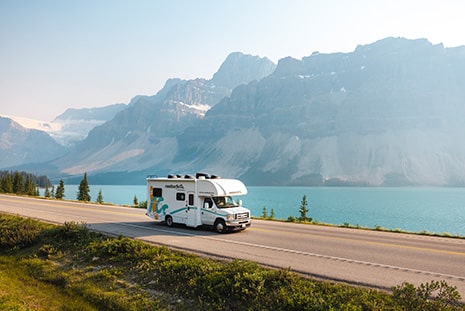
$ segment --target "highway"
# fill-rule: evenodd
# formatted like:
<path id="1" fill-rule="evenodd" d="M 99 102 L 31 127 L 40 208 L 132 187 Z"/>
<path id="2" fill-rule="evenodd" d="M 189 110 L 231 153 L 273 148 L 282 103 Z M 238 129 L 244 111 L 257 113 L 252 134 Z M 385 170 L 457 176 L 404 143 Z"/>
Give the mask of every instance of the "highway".
<path id="1" fill-rule="evenodd" d="M 269 221 L 253 220 L 251 227 L 242 232 L 219 234 L 207 228 L 190 229 L 183 226 L 168 227 L 145 216 L 145 210 L 115 206 L 4 195 L 0 195 L 0 212 L 21 215 L 56 223 L 73 222 L 86 223 L 91 229 L 113 235 L 121 235 L 135 238 L 155 244 L 215 258 L 234 258 L 251 260 L 266 266 L 284 268 L 315 278 L 385 289 L 401 284 L 406 281 L 416 285 L 434 280 L 444 280 L 450 285 L 456 286 L 463 299 L 465 298 L 465 239 L 459 239 L 352 229 Z"/>

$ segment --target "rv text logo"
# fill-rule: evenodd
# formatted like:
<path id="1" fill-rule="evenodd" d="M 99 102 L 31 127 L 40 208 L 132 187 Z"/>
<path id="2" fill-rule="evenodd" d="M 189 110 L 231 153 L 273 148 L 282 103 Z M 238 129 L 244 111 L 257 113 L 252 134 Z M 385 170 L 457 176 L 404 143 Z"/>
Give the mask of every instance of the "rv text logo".
<path id="1" fill-rule="evenodd" d="M 170 185 L 165 185 L 165 188 L 171 188 L 175 189 L 179 191 L 180 190 L 184 191 L 184 186 L 181 184 L 168 184 Z"/>

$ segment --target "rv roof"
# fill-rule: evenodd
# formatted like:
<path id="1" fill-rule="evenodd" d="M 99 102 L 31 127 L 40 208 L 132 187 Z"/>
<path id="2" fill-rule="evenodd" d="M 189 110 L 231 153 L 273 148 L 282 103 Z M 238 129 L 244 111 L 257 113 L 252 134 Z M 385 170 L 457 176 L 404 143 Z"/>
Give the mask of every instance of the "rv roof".
<path id="1" fill-rule="evenodd" d="M 186 180 L 201 179 L 220 179 L 221 177 L 217 175 L 211 175 L 207 173 L 196 173 L 196 175 L 184 174 L 186 175 L 178 174 L 168 174 L 167 177 L 159 177 L 156 175 L 148 175 L 145 180 L 162 180 L 171 179 L 169 180 L 176 179 Z"/>
<path id="2" fill-rule="evenodd" d="M 175 181 L 178 182 L 197 182 L 198 188 L 198 194 L 204 196 L 238 196 L 247 194 L 247 189 L 245 185 L 239 180 L 235 179 L 224 179 L 220 178 L 212 179 L 207 179 L 203 177 L 197 179 L 195 178 L 173 178 L 161 177 L 163 178 L 149 176 L 146 180 L 149 182 L 164 182 L 171 183 Z"/>

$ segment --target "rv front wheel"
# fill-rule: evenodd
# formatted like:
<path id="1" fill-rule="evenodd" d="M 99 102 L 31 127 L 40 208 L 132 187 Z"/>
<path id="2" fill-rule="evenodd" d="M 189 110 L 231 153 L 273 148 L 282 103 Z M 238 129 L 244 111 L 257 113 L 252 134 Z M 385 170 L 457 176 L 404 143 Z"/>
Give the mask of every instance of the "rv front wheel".
<path id="1" fill-rule="evenodd" d="M 165 221 L 167 226 L 170 227 L 173 225 L 173 220 L 171 216 L 166 216 Z"/>
<path id="2" fill-rule="evenodd" d="M 218 219 L 217 221 L 216 219 L 215 226 L 214 224 L 215 229 L 218 233 L 222 233 L 226 232 L 226 226 L 224 220 L 220 219 Z"/>

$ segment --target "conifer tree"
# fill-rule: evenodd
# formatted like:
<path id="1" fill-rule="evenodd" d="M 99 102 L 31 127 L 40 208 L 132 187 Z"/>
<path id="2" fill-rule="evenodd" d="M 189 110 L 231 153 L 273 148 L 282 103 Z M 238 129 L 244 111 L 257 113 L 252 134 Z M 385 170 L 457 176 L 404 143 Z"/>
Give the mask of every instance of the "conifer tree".
<path id="1" fill-rule="evenodd" d="M 26 177 L 26 181 L 24 189 L 24 193 L 31 196 L 37 196 L 38 194 L 38 190 L 35 184 L 31 175 L 29 173 Z"/>
<path id="2" fill-rule="evenodd" d="M 139 204 L 137 196 L 135 194 L 133 201 L 135 207 L 137 207 Z"/>
<path id="3" fill-rule="evenodd" d="M 24 188 L 22 176 L 19 171 L 16 171 L 13 178 L 13 190 L 12 192 L 16 194 L 21 194 L 24 192 Z"/>
<path id="4" fill-rule="evenodd" d="M 91 197 L 89 193 L 90 191 L 87 179 L 87 173 L 84 173 L 84 176 L 80 183 L 79 188 L 79 190 L 77 196 L 77 200 L 82 201 L 87 201 L 87 202 L 91 200 Z"/>
<path id="5" fill-rule="evenodd" d="M 308 211 L 309 211 L 307 207 L 308 205 L 307 198 L 305 194 L 302 199 L 299 212 L 300 212 L 300 215 L 299 220 L 302 221 L 311 221 L 311 218 L 307 217 L 307 215 Z"/>
<path id="6" fill-rule="evenodd" d="M 4 179 L 3 185 L 3 189 L 5 193 L 13 193 L 13 181 L 10 174 L 7 174 Z"/>
<path id="7" fill-rule="evenodd" d="M 102 191 L 100 188 L 96 201 L 97 203 L 102 204 L 104 202 L 103 199 Z"/>
<path id="8" fill-rule="evenodd" d="M 55 194 L 55 198 L 58 199 L 63 199 L 65 196 L 64 191 L 65 193 L 64 183 L 65 182 L 61 179 L 58 186 L 57 187 Z"/>

